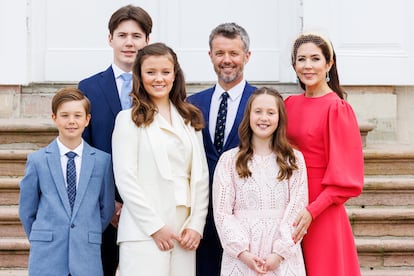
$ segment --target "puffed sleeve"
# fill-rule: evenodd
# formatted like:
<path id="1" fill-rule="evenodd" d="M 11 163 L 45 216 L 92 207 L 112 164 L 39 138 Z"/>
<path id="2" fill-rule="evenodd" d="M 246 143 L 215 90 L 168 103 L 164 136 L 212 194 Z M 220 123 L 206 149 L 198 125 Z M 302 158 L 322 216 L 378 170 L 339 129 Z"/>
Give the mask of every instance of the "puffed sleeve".
<path id="1" fill-rule="evenodd" d="M 213 181 L 213 209 L 214 219 L 218 234 L 224 251 L 235 258 L 243 251 L 249 250 L 249 243 L 248 234 L 243 231 L 243 229 L 234 215 L 234 211 L 233 207 L 236 199 L 236 193 L 234 180 L 235 174 L 237 175 L 235 168 L 236 148 L 223 153 L 218 162 L 215 171 Z"/>
<path id="2" fill-rule="evenodd" d="M 329 107 L 327 122 L 327 128 L 324 135 L 326 157 L 327 159 L 327 168 L 322 181 L 324 189 L 317 199 L 308 206 L 308 209 L 314 218 L 318 216 L 325 209 L 332 204 L 342 204 L 350 198 L 355 197 L 361 194 L 364 182 L 364 163 L 361 138 L 357 121 L 351 106 L 345 100 L 338 100 Z"/>

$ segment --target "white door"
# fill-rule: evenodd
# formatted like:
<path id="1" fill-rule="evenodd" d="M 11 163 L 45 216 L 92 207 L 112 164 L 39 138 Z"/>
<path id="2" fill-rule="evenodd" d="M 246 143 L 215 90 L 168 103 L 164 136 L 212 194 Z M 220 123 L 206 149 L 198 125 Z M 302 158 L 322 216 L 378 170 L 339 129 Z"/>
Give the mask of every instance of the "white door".
<path id="1" fill-rule="evenodd" d="M 146 9 L 153 18 L 154 26 L 150 42 L 161 41 L 172 47 L 177 53 L 187 81 L 194 82 L 215 81 L 215 75 L 208 56 L 208 38 L 211 30 L 220 23 L 235 22 L 244 27 L 250 35 L 252 56 L 246 68 L 246 78 L 250 81 L 289 81 L 295 79 L 289 63 L 290 39 L 299 31 L 300 25 L 298 13 L 298 1 L 268 0 L 253 1 L 243 0 L 212 0 L 208 1 L 168 0 L 141 0 L 133 3 Z M 112 62 L 112 53 L 107 42 L 107 23 L 111 14 L 118 8 L 131 2 L 130 0 L 114 1 L 91 0 L 87 1 L 79 0 L 66 1 L 56 0 L 30 0 L 31 31 L 30 35 L 31 43 L 30 55 L 31 63 L 31 81 L 77 81 L 107 67 Z"/>
<path id="2" fill-rule="evenodd" d="M 342 0 L 303 0 L 304 8 L 303 7 L 304 29 L 322 29 L 327 32 L 334 44 L 338 57 L 338 64 L 342 83 L 354 85 L 414 85 L 413 69 L 414 55 L 414 1 L 410 0 Z"/>

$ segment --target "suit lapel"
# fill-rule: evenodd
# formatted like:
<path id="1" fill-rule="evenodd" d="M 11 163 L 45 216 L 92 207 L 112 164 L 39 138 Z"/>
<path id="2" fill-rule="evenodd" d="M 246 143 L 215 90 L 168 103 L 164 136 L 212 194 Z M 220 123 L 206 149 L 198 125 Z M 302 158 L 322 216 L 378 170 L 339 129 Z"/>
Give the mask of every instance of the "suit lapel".
<path id="1" fill-rule="evenodd" d="M 69 217 L 71 216 L 71 211 L 64 178 L 62 170 L 60 156 L 60 152 L 57 144 L 56 139 L 46 148 L 47 157 L 46 155 L 48 165 L 57 190 L 62 203 Z"/>
<path id="2" fill-rule="evenodd" d="M 157 120 L 157 116 L 161 115 L 157 114 L 153 122 L 148 126 L 142 129 L 147 133 L 147 138 L 151 146 L 151 150 L 161 176 L 166 179 L 172 179 L 171 173 L 171 169 L 170 164 L 167 153 L 167 147 L 165 141 L 162 140 L 164 136 L 160 127 Z"/>
<path id="3" fill-rule="evenodd" d="M 231 145 L 233 140 L 238 138 L 238 128 L 242 120 L 247 102 L 252 92 L 251 90 L 253 89 L 246 81 L 246 84 L 243 91 L 242 97 L 240 101 L 235 119 L 234 123 L 227 139 L 225 144 L 223 148 L 223 151 L 229 149 L 229 145 Z"/>
<path id="4" fill-rule="evenodd" d="M 76 216 L 77 212 L 84 197 L 90 180 L 95 163 L 95 150 L 86 143 L 84 141 L 84 146 L 82 156 L 82 160 L 79 181 L 76 193 L 76 197 L 73 210 L 72 219 Z"/>
<path id="5" fill-rule="evenodd" d="M 214 141 L 212 141 L 211 136 L 211 134 L 209 128 L 209 121 L 210 111 L 212 96 L 214 92 L 215 88 L 215 86 L 214 86 L 207 91 L 205 99 L 203 99 L 205 104 L 200 105 L 199 107 L 203 114 L 203 115 L 205 122 L 205 126 L 202 130 L 203 136 L 203 141 L 206 148 L 207 149 L 212 149 L 217 156 L 219 155 L 218 151 L 214 145 Z"/>
<path id="6" fill-rule="evenodd" d="M 99 80 L 99 84 L 106 100 L 115 118 L 121 109 L 122 109 L 116 84 L 113 70 L 111 65 L 107 70 L 101 73 L 101 77 Z"/>

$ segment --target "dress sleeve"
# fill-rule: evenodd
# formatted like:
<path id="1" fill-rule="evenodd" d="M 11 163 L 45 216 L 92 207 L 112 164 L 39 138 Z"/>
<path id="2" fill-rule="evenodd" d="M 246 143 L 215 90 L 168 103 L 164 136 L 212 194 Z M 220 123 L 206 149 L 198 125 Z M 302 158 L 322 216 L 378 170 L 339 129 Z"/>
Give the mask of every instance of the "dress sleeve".
<path id="1" fill-rule="evenodd" d="M 364 163 L 361 138 L 357 121 L 351 106 L 343 100 L 341 100 L 332 105 L 328 112 L 327 125 L 327 129 L 324 135 L 326 157 L 327 159 L 327 168 L 322 181 L 324 189 L 317 199 L 308 206 L 308 209 L 314 218 L 318 216 L 325 209 L 332 204 L 342 204 L 352 197 L 355 197 L 361 194 L 364 182 Z"/>
<path id="2" fill-rule="evenodd" d="M 274 241 L 273 244 L 272 252 L 276 253 L 286 259 L 290 257 L 296 251 L 296 247 L 300 247 L 300 243 L 295 244 L 292 239 L 292 234 L 295 229 L 293 225 L 294 221 L 297 217 L 300 211 L 306 207 L 308 203 L 308 188 L 306 167 L 303 155 L 299 151 L 295 151 L 297 161 L 298 169 L 294 171 L 288 182 L 289 182 L 289 202 L 283 216 L 280 226 L 280 238 Z"/>
<path id="3" fill-rule="evenodd" d="M 234 208 L 236 197 L 235 183 L 234 178 L 237 173 L 235 169 L 235 163 L 236 153 L 233 149 L 222 154 L 217 164 L 214 175 L 213 182 L 213 209 L 214 219 L 218 234 L 224 251 L 235 258 L 237 258 L 240 253 L 249 249 L 249 242 L 248 235 L 243 230 L 237 219 L 234 215 Z"/>

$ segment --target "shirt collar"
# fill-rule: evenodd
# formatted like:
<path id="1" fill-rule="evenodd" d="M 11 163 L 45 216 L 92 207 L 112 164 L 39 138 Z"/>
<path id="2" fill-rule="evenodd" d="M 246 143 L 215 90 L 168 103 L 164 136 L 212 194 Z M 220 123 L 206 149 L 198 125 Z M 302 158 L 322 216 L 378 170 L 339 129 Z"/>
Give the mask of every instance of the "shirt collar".
<path id="1" fill-rule="evenodd" d="M 65 155 L 66 153 L 71 151 L 76 153 L 77 155 L 77 156 L 81 157 L 82 155 L 84 145 L 83 138 L 79 146 L 72 150 L 65 146 L 59 139 L 59 136 L 57 139 L 57 143 L 60 153 L 61 156 Z"/>
<path id="2" fill-rule="evenodd" d="M 228 94 L 229 94 L 229 98 L 233 101 L 239 97 L 243 94 L 244 88 L 246 84 L 246 80 L 244 78 L 243 80 L 233 87 L 231 89 L 227 90 Z M 217 82 L 214 93 L 216 97 L 220 99 L 223 92 L 227 91 L 226 90 L 224 90 Z"/>
<path id="3" fill-rule="evenodd" d="M 132 75 L 132 72 L 125 72 L 121 69 L 114 63 L 112 63 L 112 67 L 114 74 L 115 78 L 117 79 L 124 73 L 131 73 Z"/>

